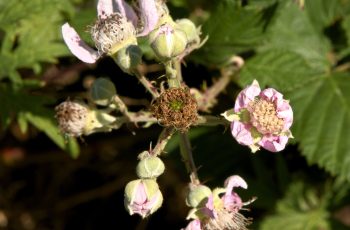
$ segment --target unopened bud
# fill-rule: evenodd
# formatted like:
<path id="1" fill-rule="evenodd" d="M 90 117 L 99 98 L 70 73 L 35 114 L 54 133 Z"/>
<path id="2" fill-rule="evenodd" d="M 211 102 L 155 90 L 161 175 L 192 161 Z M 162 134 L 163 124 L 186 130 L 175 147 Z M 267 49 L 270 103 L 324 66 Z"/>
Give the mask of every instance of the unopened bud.
<path id="1" fill-rule="evenodd" d="M 210 188 L 204 185 L 190 185 L 189 192 L 186 199 L 186 204 L 191 207 L 195 208 L 204 203 L 208 197 L 212 194 L 212 192 Z"/>
<path id="2" fill-rule="evenodd" d="M 116 89 L 112 81 L 109 80 L 105 78 L 97 78 L 93 83 L 90 92 L 91 97 L 95 104 L 103 106 L 106 106 L 110 104 L 113 98 L 116 94 Z"/>
<path id="3" fill-rule="evenodd" d="M 181 29 L 175 28 L 169 24 L 164 24 L 152 32 L 149 36 L 150 43 L 153 50 L 158 58 L 162 60 L 168 60 L 177 56 L 184 52 L 185 49 L 188 42 L 186 35 Z"/>
<path id="4" fill-rule="evenodd" d="M 141 159 L 136 168 L 136 172 L 139 178 L 148 179 L 156 178 L 157 177 L 164 173 L 165 168 L 164 164 L 160 158 L 158 157 L 152 156 Z"/>
<path id="5" fill-rule="evenodd" d="M 163 201 L 163 197 L 159 189 L 158 185 L 156 181 L 151 179 L 138 179 L 140 180 L 135 180 L 128 183 L 125 188 L 124 195 L 124 204 L 126 208 L 130 215 L 139 214 L 143 218 L 148 216 L 155 212 L 157 209 L 161 207 Z"/>
<path id="6" fill-rule="evenodd" d="M 187 37 L 188 42 L 190 43 L 194 42 L 199 43 L 200 41 L 200 31 L 191 20 L 185 18 L 183 19 L 176 20 L 176 23 L 177 27 L 184 31 Z"/>
<path id="7" fill-rule="evenodd" d="M 131 74 L 133 69 L 134 69 L 141 63 L 142 57 L 142 50 L 136 45 L 130 45 L 120 49 L 117 53 L 112 56 L 112 57 L 120 68 L 125 72 L 129 74 Z"/>
<path id="8" fill-rule="evenodd" d="M 56 118 L 58 122 L 61 132 L 69 136 L 73 136 L 75 137 L 83 135 L 88 135 L 95 132 L 104 131 L 109 131 L 110 129 L 108 126 L 116 120 L 114 117 L 102 111 L 92 109 L 88 107 L 85 103 L 78 101 L 66 101 L 55 107 L 56 113 Z"/>

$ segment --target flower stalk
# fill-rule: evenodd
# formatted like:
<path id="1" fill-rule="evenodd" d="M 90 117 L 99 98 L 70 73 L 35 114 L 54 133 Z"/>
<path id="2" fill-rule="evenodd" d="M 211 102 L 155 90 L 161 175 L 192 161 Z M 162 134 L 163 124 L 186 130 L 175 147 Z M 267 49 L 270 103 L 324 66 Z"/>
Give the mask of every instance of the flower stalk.
<path id="1" fill-rule="evenodd" d="M 199 185 L 200 183 L 200 181 L 197 172 L 197 168 L 194 161 L 191 144 L 188 135 L 188 133 L 179 133 L 180 139 L 180 152 L 186 167 L 187 171 L 188 172 L 190 176 L 190 180 L 192 184 Z"/>

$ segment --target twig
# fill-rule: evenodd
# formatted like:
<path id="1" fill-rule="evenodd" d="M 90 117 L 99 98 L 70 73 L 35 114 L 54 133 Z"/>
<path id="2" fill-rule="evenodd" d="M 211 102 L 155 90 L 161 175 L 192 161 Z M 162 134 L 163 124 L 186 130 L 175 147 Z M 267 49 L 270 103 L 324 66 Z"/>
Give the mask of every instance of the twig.
<path id="1" fill-rule="evenodd" d="M 197 169 L 195 165 L 193 157 L 192 152 L 191 144 L 188 135 L 188 133 L 179 133 L 180 137 L 180 151 L 186 166 L 186 168 L 188 172 L 190 175 L 190 179 L 192 184 L 200 184 L 200 181 L 197 174 Z"/>

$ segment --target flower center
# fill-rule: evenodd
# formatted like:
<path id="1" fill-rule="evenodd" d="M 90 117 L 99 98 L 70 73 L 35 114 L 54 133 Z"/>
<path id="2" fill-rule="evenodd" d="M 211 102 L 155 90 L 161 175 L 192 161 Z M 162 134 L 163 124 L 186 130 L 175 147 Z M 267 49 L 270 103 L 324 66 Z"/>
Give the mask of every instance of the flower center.
<path id="1" fill-rule="evenodd" d="M 105 53 L 110 54 L 119 51 L 114 47 L 118 47 L 122 48 L 121 44 L 128 40 L 132 38 L 136 39 L 135 34 L 136 34 L 134 26 L 122 15 L 118 13 L 116 13 L 109 15 L 105 15 L 102 17 L 98 18 L 94 25 L 92 26 L 90 31 L 91 35 L 96 47 L 100 53 Z"/>
<path id="2" fill-rule="evenodd" d="M 248 108 L 249 113 L 250 111 L 250 120 L 253 126 L 256 127 L 259 132 L 263 134 L 276 134 L 280 133 L 283 129 L 284 123 L 283 119 L 278 117 L 274 103 L 267 101 L 263 99 L 259 99 L 249 103 Z"/>

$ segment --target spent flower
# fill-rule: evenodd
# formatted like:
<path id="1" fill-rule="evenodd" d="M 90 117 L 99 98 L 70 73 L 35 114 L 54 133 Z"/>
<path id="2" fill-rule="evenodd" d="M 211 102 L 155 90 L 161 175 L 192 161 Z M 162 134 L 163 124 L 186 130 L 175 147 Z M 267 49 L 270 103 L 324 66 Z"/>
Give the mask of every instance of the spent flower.
<path id="1" fill-rule="evenodd" d="M 68 100 L 62 103 L 55 107 L 56 114 L 55 116 L 58 122 L 59 128 L 65 135 L 76 137 L 83 135 L 88 135 L 95 132 L 108 131 L 110 130 L 109 125 L 115 122 L 116 118 L 103 111 L 90 108 L 90 107 L 81 101 L 70 101 Z"/>
<path id="2" fill-rule="evenodd" d="M 293 121 L 293 112 L 288 100 L 283 99 L 283 95 L 274 89 L 272 88 L 261 90 L 258 83 L 255 79 L 253 83 L 241 91 L 238 95 L 235 104 L 234 109 L 229 110 L 222 114 L 225 118 L 231 122 L 231 131 L 233 136 L 240 144 L 249 146 L 253 152 L 257 151 L 261 147 L 273 152 L 277 152 L 284 149 L 288 141 L 292 136 L 290 129 Z"/>
<path id="3" fill-rule="evenodd" d="M 143 24 L 143 28 L 138 35 L 137 32 L 138 17 L 132 7 L 122 0 L 99 0 L 97 6 L 98 17 L 95 23 L 90 29 L 92 39 L 95 43 L 96 50 L 88 46 L 80 37 L 73 27 L 66 23 L 62 26 L 62 34 L 65 42 L 72 53 L 80 60 L 87 63 L 95 63 L 103 54 L 114 55 L 121 49 L 128 46 L 137 44 L 136 36 L 145 36 L 155 28 L 159 19 L 155 2 L 155 0 L 139 0 L 139 4 L 141 13 L 141 17 Z"/>

